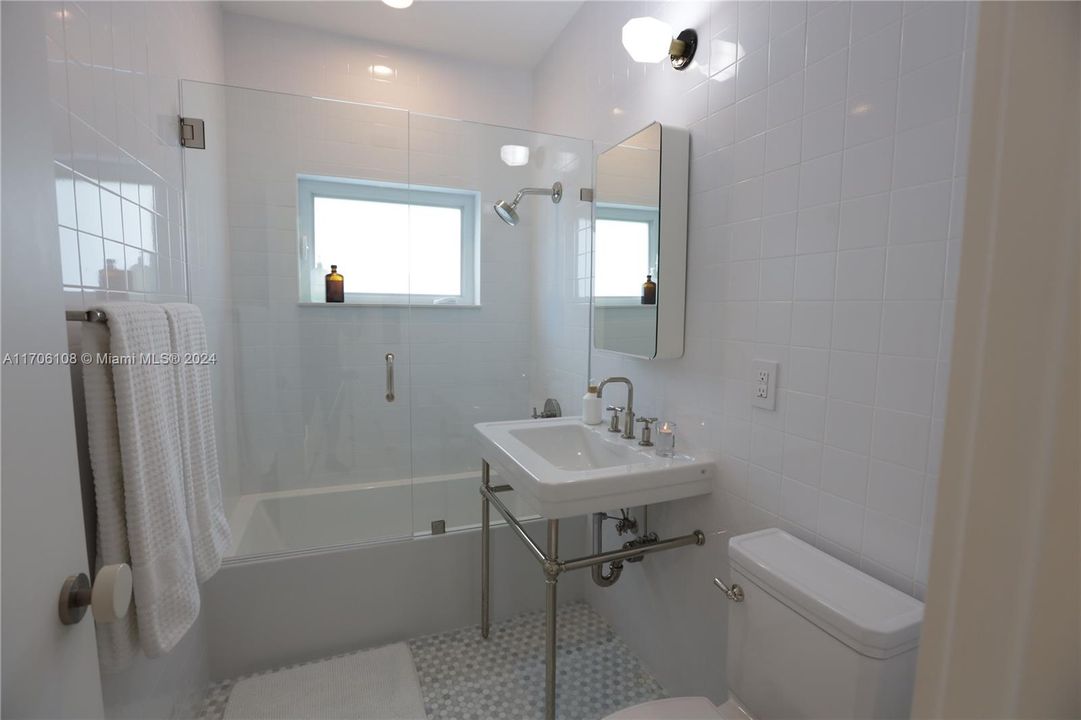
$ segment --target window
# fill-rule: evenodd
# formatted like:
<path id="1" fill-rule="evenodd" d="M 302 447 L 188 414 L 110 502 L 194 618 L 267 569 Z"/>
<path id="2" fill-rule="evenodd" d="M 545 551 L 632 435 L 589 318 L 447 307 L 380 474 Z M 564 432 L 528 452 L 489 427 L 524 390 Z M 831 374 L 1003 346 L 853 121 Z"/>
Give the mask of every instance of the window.
<path id="1" fill-rule="evenodd" d="M 643 283 L 648 273 L 656 276 L 658 237 L 657 211 L 648 208 L 607 205 L 598 205 L 595 224 L 594 293 L 596 300 L 601 304 L 625 304 L 630 301 L 637 305 L 641 295 Z"/>
<path id="2" fill-rule="evenodd" d="M 324 277 L 333 263 L 345 277 L 345 301 L 354 304 L 476 305 L 479 301 L 476 290 L 478 193 L 468 191 L 389 184 L 344 179 L 300 177 L 299 182 L 299 224 L 301 240 L 301 301 L 322 302 L 324 298 Z"/>

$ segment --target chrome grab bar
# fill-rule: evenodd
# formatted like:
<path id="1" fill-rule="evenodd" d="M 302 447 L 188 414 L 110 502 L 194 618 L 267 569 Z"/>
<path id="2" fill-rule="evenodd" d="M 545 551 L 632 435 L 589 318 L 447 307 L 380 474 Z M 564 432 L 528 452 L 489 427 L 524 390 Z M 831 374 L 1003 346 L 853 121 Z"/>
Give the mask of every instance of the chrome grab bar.
<path id="1" fill-rule="evenodd" d="M 386 393 L 385 397 L 387 402 L 394 402 L 395 398 L 394 385 L 394 353 L 388 353 L 385 355 L 386 369 Z"/>

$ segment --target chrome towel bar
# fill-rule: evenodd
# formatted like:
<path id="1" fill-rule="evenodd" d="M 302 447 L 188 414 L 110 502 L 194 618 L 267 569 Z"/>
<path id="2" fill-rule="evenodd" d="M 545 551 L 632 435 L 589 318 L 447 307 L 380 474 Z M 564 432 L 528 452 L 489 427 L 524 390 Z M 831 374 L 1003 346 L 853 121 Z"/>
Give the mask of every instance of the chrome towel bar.
<path id="1" fill-rule="evenodd" d="M 67 321 L 79 321 L 107 323 L 107 317 L 104 311 L 92 309 L 87 311 L 71 310 L 66 310 L 65 315 Z"/>

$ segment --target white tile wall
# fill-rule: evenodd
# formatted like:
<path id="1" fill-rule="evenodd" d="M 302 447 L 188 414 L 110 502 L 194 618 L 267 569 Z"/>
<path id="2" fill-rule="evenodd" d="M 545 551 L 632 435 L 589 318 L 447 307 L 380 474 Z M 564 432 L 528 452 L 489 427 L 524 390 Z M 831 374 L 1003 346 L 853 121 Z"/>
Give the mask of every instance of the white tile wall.
<path id="1" fill-rule="evenodd" d="M 489 63 L 471 62 L 402 47 L 226 12 L 225 17 L 227 83 L 238 86 L 377 104 L 447 117 L 524 128 L 532 127 L 532 83 L 529 71 L 503 67 L 496 61 Z M 369 68 L 379 64 L 393 69 L 391 77 L 375 76 Z"/>
<path id="2" fill-rule="evenodd" d="M 169 39 L 159 25 L 185 24 L 196 11 L 178 4 L 117 6 L 111 3 L 51 4 L 46 40 L 49 50 L 56 187 L 65 283 L 69 308 L 108 299 L 186 300 L 187 288 L 182 222 L 180 160 L 173 122 L 161 122 L 177 109 L 176 84 L 179 68 Z"/>
<path id="3" fill-rule="evenodd" d="M 58 2 L 40 4 L 45 17 L 49 67 L 52 128 L 62 272 L 67 308 L 80 309 L 103 301 L 142 300 L 153 302 L 189 299 L 188 275 L 195 267 L 185 248 L 180 149 L 176 138 L 179 77 L 223 78 L 223 55 L 220 7 L 207 3 L 162 3 Z M 103 675 L 104 698 L 108 717 L 192 717 L 196 711 L 209 676 L 203 625 L 200 621 L 171 655 L 153 662 L 139 657 L 129 670 Z M 229 374 L 221 365 L 215 371 L 216 386 Z M 68 327 L 73 341 L 78 342 L 78 325 Z M 75 372 L 75 393 L 81 395 L 81 381 Z M 83 465 L 83 475 L 89 483 L 89 469 Z M 213 334 L 213 318 L 207 317 Z"/>
<path id="4" fill-rule="evenodd" d="M 678 421 L 684 445 L 719 452 L 721 476 L 714 496 L 651 509 L 650 519 L 662 533 L 682 533 L 697 525 L 711 534 L 779 526 L 909 593 L 923 595 L 945 401 L 956 266 L 959 256 L 976 4 L 955 2 L 719 2 L 587 3 L 534 73 L 536 125 L 546 130 L 583 135 L 609 145 L 655 119 L 689 127 L 692 135 L 691 192 L 686 353 L 682 360 L 651 363 L 592 352 L 592 375 L 627 375 L 635 381 L 637 411 Z M 722 542 L 693 557 L 667 557 L 638 566 L 613 590 L 590 589 L 590 597 L 625 633 L 670 690 L 724 697 L 722 658 L 710 643 L 723 641 L 723 608 L 709 586 L 709 572 L 727 572 Z M 643 14 L 697 29 L 703 41 L 693 66 L 681 74 L 664 65 L 634 64 L 620 45 L 620 29 L 627 19 Z M 750 360 L 757 358 L 780 362 L 778 411 L 749 407 Z M 687 673 L 687 652 L 707 669 Z M 719 635 L 701 629 L 713 618 Z"/>

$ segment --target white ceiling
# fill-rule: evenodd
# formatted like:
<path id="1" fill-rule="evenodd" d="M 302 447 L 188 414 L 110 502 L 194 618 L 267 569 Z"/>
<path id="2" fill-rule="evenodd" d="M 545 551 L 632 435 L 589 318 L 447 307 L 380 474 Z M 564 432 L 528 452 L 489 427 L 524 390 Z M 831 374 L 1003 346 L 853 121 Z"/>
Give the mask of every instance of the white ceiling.
<path id="1" fill-rule="evenodd" d="M 582 4 L 582 0 L 518 0 L 488 1 L 418 0 L 409 8 L 402 10 L 393 9 L 376 0 L 349 2 L 319 1 L 300 2 L 254 1 L 224 2 L 226 11 L 236 14 L 255 16 L 345 35 L 428 51 L 456 58 L 494 63 L 522 68 L 532 68 L 537 64 Z"/>

